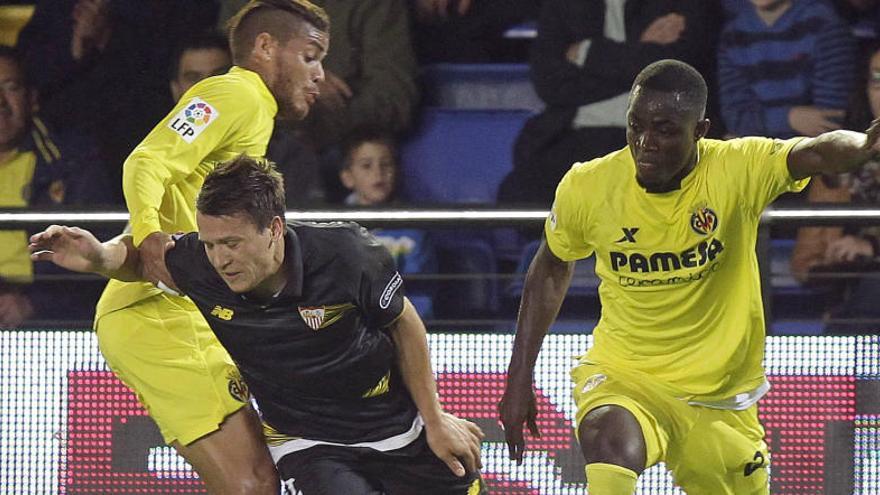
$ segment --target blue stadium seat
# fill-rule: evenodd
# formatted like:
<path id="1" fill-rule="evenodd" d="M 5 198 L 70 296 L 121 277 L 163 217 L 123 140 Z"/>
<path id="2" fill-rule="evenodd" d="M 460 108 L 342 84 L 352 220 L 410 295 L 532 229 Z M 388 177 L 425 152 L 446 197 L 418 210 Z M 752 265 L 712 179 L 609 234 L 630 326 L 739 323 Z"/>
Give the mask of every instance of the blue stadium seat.
<path id="1" fill-rule="evenodd" d="M 567 295 L 573 297 L 586 297 L 593 298 L 598 297 L 599 280 L 595 273 L 595 255 L 576 262 L 572 280 Z M 516 274 L 524 276 L 540 245 L 540 240 L 530 241 L 523 249 L 519 263 L 516 269 Z M 506 295 L 518 300 L 521 296 L 524 283 L 524 279 L 516 279 L 507 287 Z"/>
<path id="2" fill-rule="evenodd" d="M 536 94 L 530 79 L 530 70 L 528 64 L 456 64 L 447 63 L 424 66 L 422 73 L 424 84 L 424 103 L 429 106 L 462 109 L 523 109 L 537 112 L 544 108 L 544 103 Z"/>
<path id="3" fill-rule="evenodd" d="M 477 319 L 490 318 L 497 313 L 499 302 L 497 278 L 498 268 L 493 248 L 487 240 L 476 238 L 467 238 L 447 232 L 446 235 L 434 235 L 438 254 L 439 272 L 448 275 L 462 275 L 462 278 L 440 281 L 434 303 L 435 313 L 438 318 Z"/>
<path id="4" fill-rule="evenodd" d="M 404 197 L 412 204 L 440 204 L 444 203 L 495 204 L 498 186 L 512 168 L 512 148 L 516 137 L 531 112 L 519 110 L 462 110 L 430 108 L 425 111 L 414 135 L 404 142 L 401 148 L 403 191 Z"/>

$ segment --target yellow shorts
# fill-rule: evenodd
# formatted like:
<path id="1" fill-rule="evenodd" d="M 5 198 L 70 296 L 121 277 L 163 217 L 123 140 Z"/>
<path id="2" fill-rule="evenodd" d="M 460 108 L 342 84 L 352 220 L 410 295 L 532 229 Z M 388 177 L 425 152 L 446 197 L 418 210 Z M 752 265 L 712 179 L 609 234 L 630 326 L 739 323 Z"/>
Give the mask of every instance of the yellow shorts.
<path id="1" fill-rule="evenodd" d="M 226 417 L 242 407 L 248 399 L 247 390 L 233 361 L 214 335 L 205 320 L 190 300 L 162 294 L 145 299 L 125 308 L 103 315 L 95 323 L 100 350 L 111 368 L 120 380 L 135 392 L 139 400 L 156 422 L 166 443 L 177 441 L 186 445 L 203 436 L 216 430 Z"/>
<path id="2" fill-rule="evenodd" d="M 757 405 L 741 411 L 715 409 L 690 405 L 685 401 L 674 397 L 671 391 L 647 375 L 605 366 L 582 362 L 572 370 L 571 375 L 575 384 L 573 395 L 577 407 L 576 424 L 580 425 L 588 412 L 602 405 L 615 405 L 625 408 L 635 416 L 641 427 L 647 447 L 646 468 L 663 461 L 670 470 L 676 483 L 688 494 L 769 495 L 768 476 L 769 453 L 764 438 L 764 430 L 757 417 Z"/>

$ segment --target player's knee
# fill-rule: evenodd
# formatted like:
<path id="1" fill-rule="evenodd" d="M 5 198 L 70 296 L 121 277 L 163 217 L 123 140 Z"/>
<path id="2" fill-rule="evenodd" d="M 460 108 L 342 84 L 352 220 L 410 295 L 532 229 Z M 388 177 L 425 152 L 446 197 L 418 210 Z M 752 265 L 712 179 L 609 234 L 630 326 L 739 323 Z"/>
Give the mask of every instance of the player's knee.
<path id="1" fill-rule="evenodd" d="M 587 463 L 607 463 L 625 467 L 637 473 L 641 473 L 645 469 L 646 455 L 646 448 L 640 425 L 632 413 L 619 406 L 601 406 L 589 412 L 581 423 L 578 430 L 581 447 Z"/>
<path id="2" fill-rule="evenodd" d="M 238 479 L 231 480 L 231 485 L 227 485 L 227 492 L 231 495 L 277 495 L 280 490 L 280 480 L 275 470 L 261 469 L 258 471 L 253 471 L 247 475 L 235 477 Z"/>

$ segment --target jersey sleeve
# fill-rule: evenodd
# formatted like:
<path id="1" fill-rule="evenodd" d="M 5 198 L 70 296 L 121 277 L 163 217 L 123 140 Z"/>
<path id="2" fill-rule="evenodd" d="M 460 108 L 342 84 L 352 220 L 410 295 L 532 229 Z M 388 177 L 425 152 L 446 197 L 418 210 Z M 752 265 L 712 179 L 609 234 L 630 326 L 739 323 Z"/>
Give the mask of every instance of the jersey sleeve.
<path id="1" fill-rule="evenodd" d="M 138 247 L 147 235 L 160 230 L 159 211 L 167 187 L 187 178 L 196 170 L 209 154 L 233 141 L 238 130 L 245 128 L 252 123 L 254 112 L 247 110 L 254 108 L 256 95 L 227 80 L 206 80 L 191 88 L 164 119 L 159 123 L 133 151 L 123 164 L 123 189 L 127 207 L 130 212 L 134 244 Z"/>
<path id="2" fill-rule="evenodd" d="M 370 327 L 384 327 L 390 324 L 400 316 L 404 306 L 404 295 L 403 280 L 391 255 L 384 245 L 365 229 L 358 227 L 356 238 L 357 247 L 361 254 L 361 273 L 359 297 L 358 304 L 365 316 Z"/>
<path id="3" fill-rule="evenodd" d="M 175 284 L 184 294 L 188 293 L 191 286 L 191 282 L 195 274 L 191 273 L 194 267 L 199 265 L 196 261 L 196 257 L 200 256 L 203 248 L 198 240 L 198 233 L 190 233 L 188 234 L 176 234 L 172 236 L 175 244 L 174 247 L 167 251 L 165 255 L 166 268 L 173 279 Z"/>
<path id="4" fill-rule="evenodd" d="M 586 212 L 587 206 L 582 193 L 578 194 L 576 185 L 579 166 L 575 166 L 564 176 L 557 188 L 555 199 L 545 223 L 544 230 L 547 243 L 551 251 L 555 256 L 564 261 L 572 261 L 588 257 L 593 253 L 593 249 L 587 241 L 586 231 L 589 225 L 589 219 Z"/>
<path id="5" fill-rule="evenodd" d="M 738 139 L 741 156 L 736 158 L 744 164 L 746 169 L 735 174 L 735 180 L 745 181 L 742 188 L 744 199 L 755 215 L 760 215 L 765 208 L 780 195 L 787 192 L 798 192 L 804 189 L 809 182 L 809 178 L 798 180 L 793 179 L 788 168 L 787 158 L 791 150 L 802 138 L 794 138 L 785 140 L 755 137 Z"/>

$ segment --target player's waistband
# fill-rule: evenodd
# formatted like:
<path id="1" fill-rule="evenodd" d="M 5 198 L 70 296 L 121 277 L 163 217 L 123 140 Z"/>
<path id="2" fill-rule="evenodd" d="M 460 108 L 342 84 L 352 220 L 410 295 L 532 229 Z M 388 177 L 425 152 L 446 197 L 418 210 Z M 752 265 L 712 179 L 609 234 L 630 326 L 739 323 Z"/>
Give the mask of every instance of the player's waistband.
<path id="1" fill-rule="evenodd" d="M 731 410 L 743 410 L 747 409 L 759 401 L 770 389 L 770 384 L 765 378 L 762 384 L 752 390 L 737 394 L 732 397 L 724 399 L 707 401 L 695 400 L 688 400 L 688 404 L 716 409 Z"/>
<path id="2" fill-rule="evenodd" d="M 407 431 L 381 440 L 368 442 L 363 442 L 351 444 L 339 443 L 301 438 L 293 438 L 283 443 L 276 445 L 270 445 L 269 450 L 274 462 L 277 464 L 281 458 L 288 454 L 310 448 L 319 445 L 323 445 L 358 448 L 368 448 L 379 451 L 386 452 L 402 448 L 408 445 L 417 439 L 424 428 L 424 421 L 418 413 L 413 420 L 411 428 Z"/>

